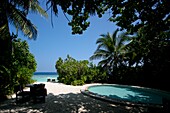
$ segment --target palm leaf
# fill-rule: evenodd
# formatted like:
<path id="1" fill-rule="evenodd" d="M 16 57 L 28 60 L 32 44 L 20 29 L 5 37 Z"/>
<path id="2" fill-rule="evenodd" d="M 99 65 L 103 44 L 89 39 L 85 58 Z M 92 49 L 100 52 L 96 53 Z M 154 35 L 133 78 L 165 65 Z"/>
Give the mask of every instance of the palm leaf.
<path id="1" fill-rule="evenodd" d="M 90 61 L 91 60 L 101 59 L 99 63 L 97 64 L 105 68 L 106 70 L 107 68 L 109 72 L 111 72 L 115 69 L 114 68 L 124 63 L 124 59 L 126 55 L 128 47 L 127 49 L 126 45 L 126 41 L 129 41 L 130 38 L 127 35 L 126 37 L 126 33 L 123 33 L 117 36 L 118 30 L 118 29 L 114 31 L 112 35 L 111 35 L 108 33 L 99 35 L 102 37 L 100 38 L 96 41 L 96 44 L 98 44 L 97 48 L 93 55 L 90 57 Z"/>
<path id="2" fill-rule="evenodd" d="M 40 2 L 39 4 L 38 0 L 11 0 L 9 4 L 13 5 L 15 8 L 18 8 L 18 10 L 25 12 L 26 16 L 27 15 L 29 11 L 34 13 L 38 13 L 43 16 L 47 18 L 48 16 L 45 10 L 43 10 L 40 6 Z"/>
<path id="3" fill-rule="evenodd" d="M 36 13 L 38 13 L 42 16 L 46 17 L 47 19 L 48 15 L 45 10 L 43 10 L 40 6 L 38 1 L 36 0 L 31 0 L 33 1 L 29 2 L 30 3 L 30 7 L 29 7 L 31 12 Z"/>
<path id="4" fill-rule="evenodd" d="M 8 18 L 9 22 L 15 26 L 17 28 L 23 32 L 25 36 L 29 37 L 30 39 L 34 38 L 32 39 L 36 39 L 37 35 L 37 31 L 36 27 L 32 24 L 30 20 L 26 18 L 24 14 L 17 9 L 11 4 L 9 4 L 7 9 L 9 10 L 7 10 Z"/>
<path id="5" fill-rule="evenodd" d="M 7 36 L 8 38 L 10 34 L 8 31 L 9 31 L 9 27 L 8 24 L 4 24 L 1 28 L 0 26 L 0 35 L 1 39 L 5 40 Z"/>

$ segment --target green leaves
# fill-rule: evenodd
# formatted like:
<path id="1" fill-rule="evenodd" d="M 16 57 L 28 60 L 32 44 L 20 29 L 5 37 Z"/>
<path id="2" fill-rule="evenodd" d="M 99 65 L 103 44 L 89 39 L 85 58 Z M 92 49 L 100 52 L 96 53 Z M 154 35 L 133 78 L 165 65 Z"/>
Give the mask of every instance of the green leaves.
<path id="1" fill-rule="evenodd" d="M 72 34 L 81 34 L 89 27 L 90 23 L 88 20 L 88 19 L 92 14 L 92 16 L 97 14 L 99 17 L 103 17 L 102 16 L 107 9 L 104 4 L 101 4 L 101 1 L 84 0 L 76 0 L 78 1 L 72 0 L 63 0 L 65 1 L 57 0 L 48 0 L 47 2 L 48 6 L 50 3 L 51 10 L 53 10 L 54 14 L 58 13 L 58 11 L 56 10 L 59 5 L 65 14 L 66 12 L 70 17 L 71 15 L 71 21 L 68 22 L 68 25 L 72 27 Z"/>
<path id="2" fill-rule="evenodd" d="M 139 28 L 144 27 L 148 28 L 148 32 L 153 32 L 165 31 L 169 30 L 169 14 L 170 4 L 169 0 L 151 0 L 147 1 L 137 0 L 97 0 L 68 0 L 48 0 L 47 3 L 48 3 L 55 14 L 58 13 L 57 7 L 60 6 L 65 13 L 72 17 L 70 26 L 72 27 L 72 33 L 75 34 L 80 34 L 84 32 L 89 26 L 90 25 L 86 25 L 90 16 L 98 15 L 99 19 L 100 18 L 105 14 L 109 13 L 110 17 L 109 20 L 112 22 L 116 22 L 116 23 L 122 30 L 126 30 L 128 32 L 132 34 L 138 31 Z"/>
<path id="3" fill-rule="evenodd" d="M 95 54 L 90 57 L 90 60 L 102 59 L 101 60 L 98 64 L 105 68 L 111 71 L 113 71 L 114 68 L 113 67 L 117 68 L 119 65 L 123 64 L 123 59 L 125 58 L 121 56 L 124 56 L 127 52 L 125 46 L 127 45 L 124 43 L 129 41 L 128 35 L 127 37 L 125 33 L 123 33 L 118 36 L 117 37 L 118 30 L 117 30 L 112 33 L 114 34 L 108 34 L 110 33 L 99 35 L 102 37 L 98 39 L 97 38 L 96 44 L 98 44 L 98 46 L 95 52 L 93 53 Z"/>
<path id="4" fill-rule="evenodd" d="M 0 98 L 3 95 L 7 95 L 13 93 L 13 89 L 14 85 L 19 84 L 23 85 L 23 86 L 29 83 L 33 82 L 31 78 L 32 78 L 33 74 L 36 70 L 36 65 L 37 65 L 34 57 L 33 54 L 30 53 L 29 48 L 29 47 L 26 41 L 21 41 L 21 39 L 12 38 L 12 54 L 10 62 L 8 62 L 8 67 L 5 66 L 1 64 L 0 67 L 0 86 L 0 92 L 1 90 Z M 14 37 L 16 37 L 15 35 Z"/>
<path id="5" fill-rule="evenodd" d="M 12 56 L 13 56 L 12 60 L 13 64 L 12 67 L 13 65 L 13 73 L 15 70 L 15 74 L 13 75 L 17 76 L 16 82 L 17 82 L 25 84 L 29 83 L 31 80 L 31 76 L 32 78 L 33 72 L 37 71 L 36 70 L 36 67 L 37 65 L 34 57 L 32 53 L 29 52 L 29 47 L 26 41 L 21 41 L 21 39 L 15 39 L 17 40 L 13 41 L 13 52 Z"/>
<path id="6" fill-rule="evenodd" d="M 66 59 L 64 60 L 60 58 L 57 60 L 56 65 L 56 69 L 59 76 L 58 78 L 59 82 L 61 82 L 65 84 L 78 85 L 83 85 L 84 83 L 88 83 L 95 82 L 103 80 L 103 82 L 106 78 L 106 73 L 105 73 L 102 71 L 101 71 L 96 67 L 91 64 L 89 67 L 89 62 L 86 60 L 78 61 L 72 58 L 68 55 Z"/>

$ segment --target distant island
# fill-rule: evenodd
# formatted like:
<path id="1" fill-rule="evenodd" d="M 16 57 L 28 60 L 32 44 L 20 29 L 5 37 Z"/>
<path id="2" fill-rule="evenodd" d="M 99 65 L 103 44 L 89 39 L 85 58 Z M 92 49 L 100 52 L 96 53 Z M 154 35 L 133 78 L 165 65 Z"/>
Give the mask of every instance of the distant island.
<path id="1" fill-rule="evenodd" d="M 34 72 L 34 75 L 57 75 L 57 72 Z"/>

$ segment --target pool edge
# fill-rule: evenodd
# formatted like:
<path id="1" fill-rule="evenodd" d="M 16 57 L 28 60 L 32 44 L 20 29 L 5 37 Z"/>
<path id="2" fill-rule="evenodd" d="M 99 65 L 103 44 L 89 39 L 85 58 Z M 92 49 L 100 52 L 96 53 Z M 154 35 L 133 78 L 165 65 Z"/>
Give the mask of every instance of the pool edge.
<path id="1" fill-rule="evenodd" d="M 154 108 L 158 108 L 162 109 L 163 107 L 163 105 L 157 104 L 149 104 L 136 102 L 126 101 L 121 100 L 117 99 L 112 99 L 114 98 L 110 99 L 109 97 L 101 95 L 99 95 L 95 93 L 91 92 L 88 90 L 87 91 L 88 87 L 99 85 L 115 85 L 128 86 L 129 88 L 129 85 L 115 84 L 91 84 L 90 86 L 86 86 L 85 88 L 80 90 L 81 93 L 87 96 L 89 96 L 96 99 L 104 101 L 115 104 L 124 105 L 130 106 L 147 107 Z M 146 87 L 137 86 L 131 86 L 133 87 L 144 88 Z M 148 88 L 146 89 L 150 89 L 152 88 Z"/>

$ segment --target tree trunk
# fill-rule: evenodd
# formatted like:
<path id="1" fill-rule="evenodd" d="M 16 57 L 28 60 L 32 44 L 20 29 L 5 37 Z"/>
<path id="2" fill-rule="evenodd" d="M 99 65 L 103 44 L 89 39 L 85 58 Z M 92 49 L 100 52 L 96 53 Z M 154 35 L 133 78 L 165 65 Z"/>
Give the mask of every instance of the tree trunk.
<path id="1" fill-rule="evenodd" d="M 3 0 L 2 2 L 1 0 L 0 7 L 0 93 L 1 91 L 0 95 L 0 99 L 1 98 L 7 95 L 9 90 L 9 84 L 11 84 L 11 77 L 9 76 L 11 76 L 10 72 L 11 68 L 12 61 L 11 63 L 12 57 L 12 42 L 11 38 L 8 24 L 8 20 L 6 11 L 8 10 L 7 7 L 8 0 Z"/>
<path id="2" fill-rule="evenodd" d="M 3 66 L 8 67 L 10 65 L 11 61 L 12 45 L 12 41 L 10 35 L 9 27 L 8 24 L 8 20 L 6 11 L 7 9 L 6 10 L 7 3 L 5 2 L 6 0 L 5 1 L 0 3 L 0 66 Z"/>

